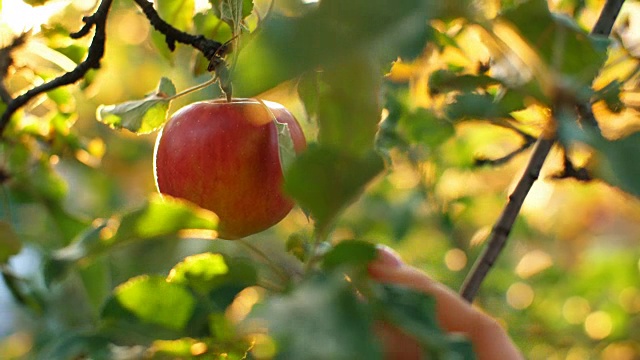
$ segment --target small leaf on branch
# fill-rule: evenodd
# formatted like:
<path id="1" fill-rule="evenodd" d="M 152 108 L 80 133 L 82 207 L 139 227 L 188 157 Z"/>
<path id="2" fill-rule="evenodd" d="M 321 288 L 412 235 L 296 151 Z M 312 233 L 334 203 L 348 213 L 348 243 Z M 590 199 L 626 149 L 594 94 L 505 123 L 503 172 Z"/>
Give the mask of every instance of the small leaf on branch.
<path id="1" fill-rule="evenodd" d="M 141 100 L 129 101 L 120 104 L 112 105 L 102 105 L 98 107 L 96 115 L 97 120 L 115 129 L 126 129 L 138 134 L 145 134 L 156 130 L 163 126 L 167 119 L 167 113 L 172 96 L 176 94 L 176 90 L 171 80 L 163 77 L 156 92 Z"/>
<path id="2" fill-rule="evenodd" d="M 244 17 L 246 16 L 244 7 L 246 3 L 249 8 L 248 10 L 250 15 L 253 5 L 252 1 L 240 0 L 212 0 L 213 6 L 220 19 L 228 24 L 232 29 L 234 36 L 238 35 L 241 29 Z"/>
<path id="3" fill-rule="evenodd" d="M 429 90 L 431 94 L 436 94 L 454 91 L 470 92 L 480 88 L 485 88 L 492 85 L 497 85 L 502 83 L 501 81 L 486 75 L 458 74 L 448 70 L 439 70 L 434 72 L 433 72 L 429 78 Z"/>
<path id="4" fill-rule="evenodd" d="M 566 143 L 579 142 L 584 143 L 592 147 L 595 151 L 593 158 L 589 163 L 587 167 L 591 174 L 637 197 L 640 197 L 640 163 L 638 160 L 638 154 L 640 154 L 640 132 L 636 132 L 622 138 L 614 140 L 605 139 L 600 132 L 587 128 L 580 128 L 568 118 L 563 121 L 559 121 L 560 125 L 558 129 L 560 140 Z"/>

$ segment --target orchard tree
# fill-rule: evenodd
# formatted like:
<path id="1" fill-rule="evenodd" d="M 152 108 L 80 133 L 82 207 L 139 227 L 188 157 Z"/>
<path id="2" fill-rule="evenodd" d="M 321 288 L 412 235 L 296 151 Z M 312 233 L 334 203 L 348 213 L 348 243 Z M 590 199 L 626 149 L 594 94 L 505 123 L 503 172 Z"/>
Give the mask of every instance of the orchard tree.
<path id="1" fill-rule="evenodd" d="M 497 317 L 529 358 L 573 357 L 634 358 L 640 351 L 637 315 L 640 311 L 640 252 L 636 248 L 640 226 L 640 141 L 637 93 L 640 69 L 637 46 L 638 6 L 621 0 L 579 1 L 274 0 L 110 0 L 69 2 L 1 0 L 0 5 L 0 183 L 0 269 L 13 305 L 0 303 L 11 323 L 1 328 L 0 352 L 11 358 L 377 359 L 385 356 L 374 326 L 383 323 L 406 335 L 431 359 L 475 358 L 470 342 L 442 330 L 437 321 L 434 299 L 418 290 L 371 281 L 366 266 L 377 257 L 377 243 L 394 247 L 410 262 L 451 287 L 460 286 L 460 296 Z"/>

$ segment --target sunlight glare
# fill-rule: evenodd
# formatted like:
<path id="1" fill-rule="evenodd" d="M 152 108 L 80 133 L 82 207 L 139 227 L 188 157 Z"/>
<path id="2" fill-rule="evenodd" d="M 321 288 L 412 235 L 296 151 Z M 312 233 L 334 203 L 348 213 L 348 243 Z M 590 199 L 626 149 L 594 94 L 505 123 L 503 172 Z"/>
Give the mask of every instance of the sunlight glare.
<path id="1" fill-rule="evenodd" d="M 0 28 L 6 28 L 15 35 L 30 31 L 34 34 L 40 32 L 40 26 L 47 23 L 51 17 L 58 13 L 71 3 L 69 0 L 55 1 L 50 1 L 45 5 L 34 7 L 22 1 L 13 0 L 13 1 L 6 1 L 2 2 L 2 10 L 0 13 Z"/>

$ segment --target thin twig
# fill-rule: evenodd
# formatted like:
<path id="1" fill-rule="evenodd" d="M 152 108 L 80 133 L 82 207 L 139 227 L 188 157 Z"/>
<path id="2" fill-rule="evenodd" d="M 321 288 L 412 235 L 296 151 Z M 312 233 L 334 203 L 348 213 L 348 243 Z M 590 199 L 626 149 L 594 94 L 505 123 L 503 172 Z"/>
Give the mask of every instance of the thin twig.
<path id="1" fill-rule="evenodd" d="M 590 33 L 592 35 L 608 37 L 611 33 L 614 24 L 625 1 L 626 0 L 607 0 L 594 27 Z M 577 109 L 581 123 L 582 123 L 595 129 L 600 129 L 592 110 L 590 102 L 583 104 L 578 104 Z"/>
<path id="2" fill-rule="evenodd" d="M 523 143 L 520 147 L 501 157 L 493 159 L 479 157 L 474 160 L 474 165 L 479 167 L 488 165 L 491 166 L 499 166 L 507 163 L 513 158 L 518 155 L 527 150 L 536 142 L 536 138 L 529 135 L 527 135 L 524 139 Z"/>
<path id="3" fill-rule="evenodd" d="M 530 159 L 525 171 L 511 195 L 500 217 L 494 226 L 487 244 L 463 283 L 460 292 L 462 297 L 471 303 L 478 292 L 481 284 L 503 249 L 522 205 L 533 184 L 537 179 L 541 169 L 555 141 L 554 137 L 542 136 L 537 141 Z M 591 33 L 593 35 L 609 36 L 624 0 L 607 0 L 598 20 Z M 583 123 L 596 127 L 597 123 L 591 109 L 590 104 L 581 104 L 578 108 L 580 119 Z M 562 107 L 567 104 L 557 104 Z"/>
<path id="4" fill-rule="evenodd" d="M 533 184 L 537 179 L 543 164 L 547 157 L 555 141 L 553 138 L 539 138 L 534 147 L 529 163 L 516 187 L 509 197 L 509 199 L 500 217 L 494 226 L 491 233 L 489 242 L 487 243 L 483 252 L 469 274 L 462 286 L 461 294 L 463 298 L 470 302 L 473 300 L 482 282 L 493 265 L 504 247 L 512 227 L 526 197 Z"/>
<path id="5" fill-rule="evenodd" d="M 98 69 L 105 50 L 106 30 L 106 22 L 107 16 L 112 0 L 104 0 L 93 15 L 88 17 L 83 18 L 85 24 L 81 30 L 69 36 L 73 38 L 78 38 L 85 35 L 89 32 L 91 27 L 95 27 L 95 32 L 90 46 L 89 46 L 87 58 L 79 64 L 71 71 L 31 89 L 6 103 L 7 107 L 5 111 L 0 118 L 0 137 L 1 137 L 9 122 L 12 115 L 19 109 L 32 99 L 41 94 L 59 87 L 75 83 L 84 77 L 89 70 L 94 69 Z"/>

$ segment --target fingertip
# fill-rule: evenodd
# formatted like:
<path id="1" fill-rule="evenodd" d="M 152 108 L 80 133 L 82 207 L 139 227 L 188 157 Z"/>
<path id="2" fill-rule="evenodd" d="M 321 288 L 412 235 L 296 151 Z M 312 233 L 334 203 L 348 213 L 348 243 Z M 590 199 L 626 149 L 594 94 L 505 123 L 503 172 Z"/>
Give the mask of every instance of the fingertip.
<path id="1" fill-rule="evenodd" d="M 395 267 L 399 267 L 404 264 L 399 254 L 394 250 L 388 246 L 380 244 L 376 245 L 377 252 L 377 256 L 375 260 L 370 264 L 374 266 Z"/>

